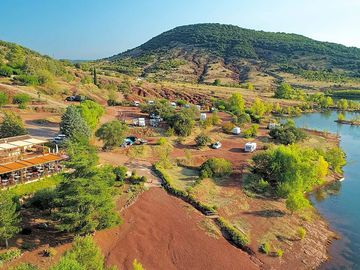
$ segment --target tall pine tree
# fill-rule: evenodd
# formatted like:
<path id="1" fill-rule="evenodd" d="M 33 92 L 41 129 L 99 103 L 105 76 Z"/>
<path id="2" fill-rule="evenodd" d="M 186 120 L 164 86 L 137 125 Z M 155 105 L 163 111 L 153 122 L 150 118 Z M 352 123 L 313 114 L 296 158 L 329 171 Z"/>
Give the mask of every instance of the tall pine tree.
<path id="1" fill-rule="evenodd" d="M 2 192 L 0 198 L 0 239 L 4 241 L 5 241 L 6 247 L 7 249 L 8 247 L 8 239 L 9 239 L 19 232 L 20 229 L 18 225 L 19 223 L 19 216 L 17 212 L 17 207 L 13 200 L 13 196 L 9 193 L 11 192 L 5 191 L 7 192 Z"/>

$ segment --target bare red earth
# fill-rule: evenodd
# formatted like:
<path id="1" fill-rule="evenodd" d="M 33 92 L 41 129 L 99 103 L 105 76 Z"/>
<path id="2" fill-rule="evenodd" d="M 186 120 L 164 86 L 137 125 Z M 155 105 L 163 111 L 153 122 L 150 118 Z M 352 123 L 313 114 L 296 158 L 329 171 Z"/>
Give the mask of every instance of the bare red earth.
<path id="1" fill-rule="evenodd" d="M 227 269 L 248 270 L 260 268 L 251 259 L 249 255 L 231 245 L 223 238 L 216 239 L 209 236 L 199 227 L 198 223 L 205 218 L 182 201 L 167 194 L 161 188 L 153 188 L 142 194 L 138 201 L 128 209 L 124 211 L 123 218 L 125 222 L 122 226 L 96 233 L 95 239 L 105 255 L 108 265 L 115 265 L 120 269 L 131 269 L 132 262 L 135 258 L 143 264 L 144 268 L 148 270 L 157 269 L 164 269 L 168 270 L 175 269 L 208 269 Z"/>

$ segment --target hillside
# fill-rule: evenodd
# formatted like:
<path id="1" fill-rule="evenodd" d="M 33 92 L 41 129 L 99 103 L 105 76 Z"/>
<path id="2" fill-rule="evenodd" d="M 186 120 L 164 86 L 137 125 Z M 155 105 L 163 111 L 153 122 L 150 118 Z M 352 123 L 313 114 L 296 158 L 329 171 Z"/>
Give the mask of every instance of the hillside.
<path id="1" fill-rule="evenodd" d="M 42 55 L 36 52 L 13 43 L 11 43 L 0 41 L 0 75 L 9 77 L 13 75 L 15 80 L 20 83 L 27 85 L 41 85 L 52 82 L 57 77 L 65 77 L 68 73 L 65 67 L 67 63 L 53 59 L 47 56 Z"/>
<path id="2" fill-rule="evenodd" d="M 321 42 L 299 35 L 294 34 L 278 33 L 250 30 L 231 25 L 213 24 L 198 24 L 177 27 L 157 36 L 136 48 L 100 61 L 99 65 L 106 70 L 112 70 L 127 74 L 151 78 L 206 83 L 211 83 L 217 78 L 224 84 L 236 84 L 251 81 L 264 82 L 270 84 L 283 79 L 282 73 L 295 75 L 307 80 L 341 83 L 360 80 L 360 49 L 327 42 Z"/>

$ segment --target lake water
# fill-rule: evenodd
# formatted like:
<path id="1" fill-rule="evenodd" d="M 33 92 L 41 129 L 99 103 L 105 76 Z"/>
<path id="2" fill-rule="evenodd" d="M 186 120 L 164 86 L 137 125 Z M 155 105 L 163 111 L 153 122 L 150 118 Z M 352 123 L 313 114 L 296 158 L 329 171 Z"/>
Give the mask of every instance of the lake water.
<path id="1" fill-rule="evenodd" d="M 344 181 L 335 183 L 311 196 L 311 200 L 315 206 L 322 215 L 329 223 L 332 229 L 336 231 L 340 236 L 341 240 L 335 240 L 330 247 L 330 253 L 331 259 L 320 267 L 320 269 L 360 269 L 360 126 L 341 125 L 333 121 L 337 119 L 337 112 L 331 111 L 332 112 L 306 114 L 294 119 L 297 126 L 336 133 L 340 136 L 340 144 L 347 156 L 347 164 L 344 168 Z M 351 113 L 347 113 L 345 118 L 350 119 L 360 114 Z"/>

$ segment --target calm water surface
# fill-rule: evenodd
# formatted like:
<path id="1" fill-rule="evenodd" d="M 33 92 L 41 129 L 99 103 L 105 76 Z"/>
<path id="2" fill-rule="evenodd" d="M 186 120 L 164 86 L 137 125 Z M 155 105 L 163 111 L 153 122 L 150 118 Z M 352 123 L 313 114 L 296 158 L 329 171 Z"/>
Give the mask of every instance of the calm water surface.
<path id="1" fill-rule="evenodd" d="M 331 259 L 320 267 L 320 269 L 332 270 L 335 269 L 360 269 L 360 126 L 341 125 L 333 121 L 337 119 L 337 112 L 332 112 L 306 114 L 294 119 L 297 126 L 331 132 L 339 135 L 341 148 L 344 150 L 347 156 L 347 164 L 344 168 L 344 181 L 335 183 L 321 191 L 315 193 L 311 198 L 314 204 L 319 211 L 328 221 L 331 227 L 340 235 L 341 239 L 334 241 L 330 248 L 330 253 Z M 360 114 L 351 113 L 347 113 L 346 118 L 350 119 Z"/>

